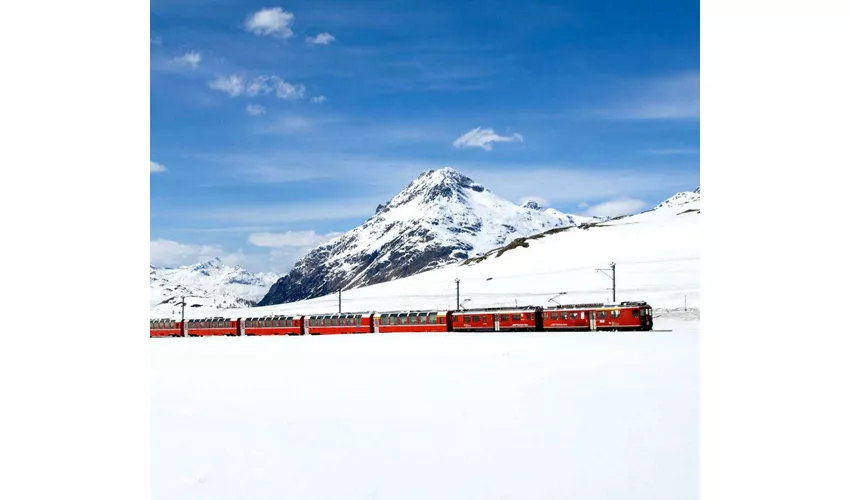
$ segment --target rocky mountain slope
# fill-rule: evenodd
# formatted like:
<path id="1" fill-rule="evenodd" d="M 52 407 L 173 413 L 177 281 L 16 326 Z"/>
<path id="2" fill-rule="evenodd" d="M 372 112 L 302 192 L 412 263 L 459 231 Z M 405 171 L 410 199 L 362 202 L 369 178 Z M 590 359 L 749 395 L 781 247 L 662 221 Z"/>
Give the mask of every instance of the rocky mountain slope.
<path id="1" fill-rule="evenodd" d="M 378 206 L 375 214 L 360 226 L 316 248 L 294 266 L 290 272 L 275 283 L 258 305 L 280 304 L 325 295 L 340 289 L 350 289 L 413 275 L 482 254 L 516 238 L 558 227 L 573 226 L 602 219 L 565 214 L 551 208 L 545 209 L 532 200 L 519 206 L 494 194 L 468 177 L 450 168 L 426 171 L 389 201 Z"/>

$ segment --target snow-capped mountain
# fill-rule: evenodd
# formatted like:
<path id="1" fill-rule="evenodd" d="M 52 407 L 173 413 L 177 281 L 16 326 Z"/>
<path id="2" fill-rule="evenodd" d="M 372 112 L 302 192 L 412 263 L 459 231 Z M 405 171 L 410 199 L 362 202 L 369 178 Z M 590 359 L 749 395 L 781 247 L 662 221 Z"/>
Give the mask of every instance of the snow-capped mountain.
<path id="1" fill-rule="evenodd" d="M 515 238 L 559 227 L 573 226 L 602 219 L 565 214 L 551 208 L 545 209 L 532 200 L 519 206 L 494 194 L 468 177 L 450 168 L 426 171 L 389 201 L 378 206 L 375 214 L 362 225 L 318 247 L 297 263 L 288 274 L 277 281 L 258 305 L 279 304 L 328 294 L 340 289 L 350 289 L 413 275 L 482 254 Z"/>
<path id="2" fill-rule="evenodd" d="M 664 207 L 680 207 L 690 203 L 700 201 L 700 189 L 698 186 L 694 191 L 680 192 L 662 202 L 654 208 L 656 209 Z"/>
<path id="3" fill-rule="evenodd" d="M 158 268 L 150 265 L 150 304 L 153 311 L 169 315 L 175 310 L 180 311 L 181 297 L 186 297 L 187 307 L 220 308 L 247 307 L 253 305 L 260 299 L 279 276 L 271 273 L 252 273 L 238 266 L 233 267 L 224 264 L 216 258 L 206 262 L 175 268 Z"/>

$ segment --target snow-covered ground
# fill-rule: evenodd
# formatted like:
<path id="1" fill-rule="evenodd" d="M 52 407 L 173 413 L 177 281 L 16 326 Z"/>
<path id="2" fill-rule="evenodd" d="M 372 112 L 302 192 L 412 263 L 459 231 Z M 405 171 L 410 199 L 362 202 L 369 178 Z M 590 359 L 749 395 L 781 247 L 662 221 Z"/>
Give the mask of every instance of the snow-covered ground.
<path id="1" fill-rule="evenodd" d="M 151 494 L 155 500 L 224 499 L 432 500 L 519 499 L 696 500 L 698 488 L 698 321 L 658 318 L 656 328 L 673 332 L 414 334 L 256 338 L 189 338 L 152 340 L 153 366 L 151 440 Z"/>
<path id="2" fill-rule="evenodd" d="M 342 307 L 345 312 L 443 308 L 456 309 L 456 278 L 460 280 L 460 298 L 466 308 L 531 304 L 545 306 L 554 305 L 548 300 L 560 292 L 569 292 L 552 300 L 562 303 L 602 302 L 611 299 L 611 280 L 595 270 L 616 261 L 617 300 L 644 300 L 656 308 L 700 308 L 700 200 L 692 193 L 688 196 L 677 196 L 652 211 L 608 222 L 587 230 L 576 228 L 528 241 L 528 248 L 519 247 L 507 251 L 500 257 L 491 256 L 479 263 L 468 265 L 453 265 L 401 279 L 342 292 Z M 337 312 L 338 296 L 330 295 L 314 299 L 265 307 L 219 311 L 186 310 L 187 318 L 211 315 L 246 317 L 277 313 L 303 314 Z"/>

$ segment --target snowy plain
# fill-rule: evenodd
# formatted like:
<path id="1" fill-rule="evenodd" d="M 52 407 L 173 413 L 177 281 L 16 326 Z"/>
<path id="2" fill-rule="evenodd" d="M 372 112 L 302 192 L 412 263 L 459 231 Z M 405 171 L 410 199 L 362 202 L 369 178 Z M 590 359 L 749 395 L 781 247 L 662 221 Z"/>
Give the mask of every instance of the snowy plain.
<path id="1" fill-rule="evenodd" d="M 153 363 L 151 438 L 151 495 L 156 500 L 225 499 L 448 499 L 465 500 L 526 499 L 686 500 L 698 498 L 698 321 L 658 318 L 657 328 L 673 332 L 410 334 L 309 337 L 152 339 Z"/>

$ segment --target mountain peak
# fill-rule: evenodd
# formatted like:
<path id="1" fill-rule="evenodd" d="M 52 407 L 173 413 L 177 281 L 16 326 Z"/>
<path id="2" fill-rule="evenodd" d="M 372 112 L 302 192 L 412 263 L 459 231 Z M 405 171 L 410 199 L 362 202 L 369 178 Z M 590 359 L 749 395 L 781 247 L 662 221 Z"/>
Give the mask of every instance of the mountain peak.
<path id="1" fill-rule="evenodd" d="M 214 257 L 208 261 L 196 264 L 197 265 L 192 266 L 192 270 L 195 270 L 199 271 L 207 269 L 221 269 L 224 264 L 222 262 L 218 257 Z"/>
<path id="2" fill-rule="evenodd" d="M 543 209 L 536 201 L 532 200 L 526 200 L 520 207 L 532 210 L 543 210 Z"/>

